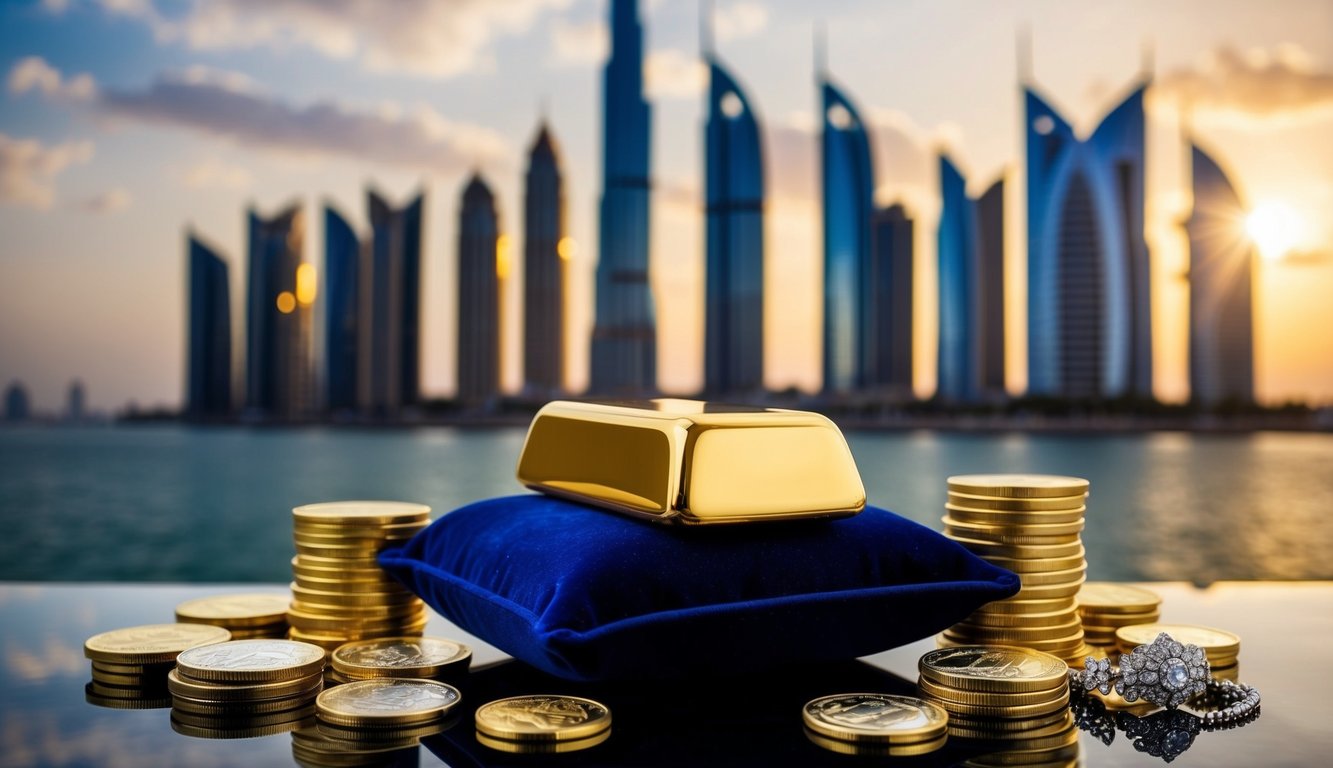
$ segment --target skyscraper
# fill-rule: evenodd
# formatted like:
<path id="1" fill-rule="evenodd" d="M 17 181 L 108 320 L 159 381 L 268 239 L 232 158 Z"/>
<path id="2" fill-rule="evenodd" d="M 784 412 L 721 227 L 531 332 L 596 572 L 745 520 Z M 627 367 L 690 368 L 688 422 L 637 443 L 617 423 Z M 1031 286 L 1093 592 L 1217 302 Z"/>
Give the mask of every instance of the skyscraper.
<path id="1" fill-rule="evenodd" d="M 420 382 L 420 277 L 423 192 L 402 208 L 395 210 L 374 190 L 367 191 L 368 214 L 372 229 L 372 239 L 368 262 L 361 276 L 361 348 L 359 352 L 359 377 L 358 400 L 363 411 L 374 414 L 391 414 L 418 401 Z"/>
<path id="2" fill-rule="evenodd" d="M 1029 394 L 1067 397 L 1152 396 L 1152 363 L 1149 280 L 1149 256 L 1144 238 L 1144 82 L 1112 110 L 1088 139 L 1080 141 L 1066 121 L 1030 87 L 1025 87 L 1028 197 L 1029 290 L 1028 295 Z"/>
<path id="3" fill-rule="evenodd" d="M 232 410 L 232 337 L 228 267 L 222 257 L 191 234 L 187 239 L 188 313 L 187 385 L 185 411 L 190 418 L 203 419 L 226 416 Z"/>
<path id="4" fill-rule="evenodd" d="M 913 395 L 914 261 L 914 223 L 900 203 L 876 211 L 873 221 L 873 246 L 874 295 L 872 317 L 875 347 L 873 383 L 877 388 L 908 399 Z"/>
<path id="5" fill-rule="evenodd" d="M 565 389 L 565 312 L 571 243 L 566 238 L 564 189 L 557 146 L 544 120 L 530 152 L 525 184 L 524 211 L 524 300 L 523 309 L 524 389 L 528 394 L 546 397 L 557 395 Z"/>
<path id="6" fill-rule="evenodd" d="M 351 226 L 331 205 L 326 205 L 324 211 L 325 235 L 325 312 L 324 355 L 326 396 L 325 407 L 331 412 L 345 412 L 357 409 L 358 356 L 360 348 L 359 331 L 360 274 L 362 269 L 361 243 Z"/>
<path id="7" fill-rule="evenodd" d="M 499 395 L 500 351 L 501 285 L 506 265 L 498 258 L 499 224 L 493 193 L 478 174 L 474 174 L 466 186 L 462 197 L 459 224 L 457 396 L 460 401 L 473 405 L 486 403 Z"/>
<path id="8" fill-rule="evenodd" d="M 311 405 L 311 349 L 312 311 L 315 284 L 313 267 L 303 262 L 305 219 L 301 206 L 298 202 L 269 220 L 261 218 L 252 209 L 249 213 L 249 253 L 246 340 L 246 408 L 250 415 L 263 418 L 289 419 L 304 416 Z"/>
<path id="9" fill-rule="evenodd" d="M 816 77 L 822 105 L 821 151 L 824 267 L 823 322 L 823 391 L 841 395 L 866 388 L 879 380 L 876 371 L 876 334 L 880 332 L 875 316 L 874 305 L 876 288 L 872 238 L 874 172 L 867 129 L 854 105 L 826 77 L 821 67 Z"/>
<path id="10" fill-rule="evenodd" d="M 26 388 L 20 381 L 13 381 L 5 391 L 5 420 L 11 422 L 22 422 L 31 418 L 30 399 Z"/>
<path id="11" fill-rule="evenodd" d="M 650 164 L 651 113 L 643 93 L 643 36 L 635 0 L 611 0 L 611 53 L 603 75 L 603 189 L 599 214 L 599 258 L 596 274 L 596 309 L 591 354 L 591 390 L 606 394 L 643 394 L 656 389 L 656 332 L 654 303 L 649 280 Z"/>
<path id="12" fill-rule="evenodd" d="M 86 390 L 82 380 L 76 379 L 71 382 L 68 390 L 66 410 L 64 416 L 67 421 L 74 422 L 80 422 L 87 416 L 86 409 Z"/>
<path id="13" fill-rule="evenodd" d="M 705 137 L 706 217 L 705 338 L 705 391 L 710 395 L 746 395 L 763 390 L 764 189 L 763 153 L 758 121 L 743 91 L 711 52 L 706 52 L 710 75 L 709 97 Z"/>
<path id="14" fill-rule="evenodd" d="M 1190 247 L 1189 277 L 1190 309 L 1189 357 L 1191 396 L 1199 405 L 1214 406 L 1224 403 L 1249 403 L 1254 401 L 1253 278 L 1255 259 L 1254 247 L 1243 231 L 1244 206 L 1235 188 L 1215 160 L 1196 145 L 1191 145 L 1193 192 L 1193 210 L 1186 224 Z"/>
<path id="15" fill-rule="evenodd" d="M 1003 179 L 996 181 L 979 200 L 967 196 L 966 180 L 946 155 L 939 156 L 942 205 L 938 233 L 939 283 L 939 342 L 937 394 L 942 400 L 965 403 L 1000 397 L 1004 394 Z"/>

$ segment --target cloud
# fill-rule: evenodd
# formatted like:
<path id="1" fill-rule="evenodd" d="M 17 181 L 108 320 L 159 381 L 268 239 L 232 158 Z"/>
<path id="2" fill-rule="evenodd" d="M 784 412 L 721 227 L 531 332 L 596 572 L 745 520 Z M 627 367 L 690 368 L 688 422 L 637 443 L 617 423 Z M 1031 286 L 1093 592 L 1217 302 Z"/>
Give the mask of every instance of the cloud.
<path id="1" fill-rule="evenodd" d="M 108 214 L 118 212 L 129 207 L 133 201 L 133 196 L 128 190 L 122 187 L 115 187 L 102 193 L 79 201 L 78 207 L 88 213 L 101 214 Z"/>
<path id="2" fill-rule="evenodd" d="M 1231 47 L 1221 47 L 1212 52 L 1194 68 L 1178 70 L 1161 77 L 1156 84 L 1153 95 L 1197 115 L 1201 113 L 1227 121 L 1246 124 L 1283 122 L 1323 117 L 1333 110 L 1333 74 L 1313 71 L 1310 56 L 1297 45 L 1280 44 L 1272 51 L 1255 49 L 1243 52 Z"/>
<path id="3" fill-rule="evenodd" d="M 302 156 L 327 156 L 376 161 L 426 172 L 458 174 L 479 163 L 505 164 L 510 154 L 504 140 L 488 129 L 450 120 L 423 104 L 407 111 L 392 104 L 374 111 L 329 100 L 299 106 L 271 96 L 244 79 L 215 71 L 195 70 L 184 74 L 159 76 L 146 90 L 104 90 L 97 108 L 112 119 L 185 128 L 240 144 Z"/>
<path id="4" fill-rule="evenodd" d="M 657 99 L 687 99 L 699 97 L 706 87 L 708 74 L 707 68 L 698 57 L 678 50 L 669 48 L 650 51 L 646 58 L 644 64 L 645 88 L 649 97 Z"/>
<path id="5" fill-rule="evenodd" d="M 72 165 L 87 163 L 94 155 L 94 145 L 90 141 L 69 142 L 48 146 L 35 139 L 19 139 L 0 133 L 0 202 L 42 210 L 49 209 L 55 201 L 55 182 L 57 176 Z"/>
<path id="6" fill-rule="evenodd" d="M 85 73 L 76 75 L 67 79 L 63 77 L 62 73 L 39 56 L 29 56 L 19 60 L 11 69 L 7 81 L 7 87 L 10 94 L 19 95 L 32 91 L 40 92 L 44 96 L 53 100 L 84 101 L 91 99 L 96 95 L 96 86 L 91 76 Z"/>
<path id="7" fill-rule="evenodd" d="M 249 187 L 253 180 L 253 176 L 247 168 L 227 164 L 215 158 L 209 158 L 188 168 L 182 173 L 181 178 L 185 185 L 192 188 L 209 188 L 218 187 L 222 188 L 243 189 Z"/>
<path id="8" fill-rule="evenodd" d="M 718 8 L 714 13 L 712 23 L 714 35 L 719 43 L 751 36 L 766 28 L 768 21 L 768 9 L 759 3 L 747 1 L 727 4 Z"/>
<path id="9" fill-rule="evenodd" d="M 558 18 L 551 24 L 551 38 L 553 58 L 556 63 L 570 65 L 585 65 L 599 63 L 607 57 L 609 49 L 609 39 L 605 24 L 600 20 L 592 20 L 581 23 L 574 23 Z"/>
<path id="10" fill-rule="evenodd" d="M 488 65 L 489 46 L 499 37 L 526 32 L 545 10 L 568 6 L 569 0 L 282 0 L 215 0 L 193 4 L 183 16 L 164 14 L 151 0 L 115 0 L 107 10 L 137 19 L 148 25 L 160 42 L 180 42 L 195 50 L 214 50 L 268 48 L 281 51 L 304 47 L 334 59 L 355 59 L 371 71 L 446 78 Z"/>

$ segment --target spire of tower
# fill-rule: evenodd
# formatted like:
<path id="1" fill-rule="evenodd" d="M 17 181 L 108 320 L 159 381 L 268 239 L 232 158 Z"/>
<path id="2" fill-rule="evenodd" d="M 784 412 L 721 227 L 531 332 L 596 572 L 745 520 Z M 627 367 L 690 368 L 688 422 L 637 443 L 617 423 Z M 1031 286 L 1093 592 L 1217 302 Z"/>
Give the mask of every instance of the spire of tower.
<path id="1" fill-rule="evenodd" d="M 711 0 L 700 0 L 700 46 L 701 56 L 705 59 L 711 59 L 714 53 L 712 25 L 713 7 Z"/>
<path id="2" fill-rule="evenodd" d="M 826 25 L 821 21 L 817 21 L 814 26 L 813 35 L 814 68 L 817 82 L 822 82 L 828 78 L 827 47 L 827 32 Z"/>
<path id="3" fill-rule="evenodd" d="M 1033 44 L 1030 24 L 1023 24 L 1016 29 L 1016 49 L 1017 73 L 1019 84 L 1025 86 L 1031 84 L 1033 77 Z"/>
<path id="4" fill-rule="evenodd" d="M 1153 78 L 1155 66 L 1155 45 L 1152 38 L 1145 38 L 1141 44 L 1141 75 L 1145 81 L 1149 81 Z"/>

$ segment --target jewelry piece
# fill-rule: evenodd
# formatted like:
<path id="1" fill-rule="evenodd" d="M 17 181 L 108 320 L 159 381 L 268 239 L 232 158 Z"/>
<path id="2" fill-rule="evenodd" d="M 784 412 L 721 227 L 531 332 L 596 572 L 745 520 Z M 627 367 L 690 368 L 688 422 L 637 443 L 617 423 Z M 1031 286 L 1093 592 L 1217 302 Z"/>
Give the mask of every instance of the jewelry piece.
<path id="1" fill-rule="evenodd" d="M 1132 652 L 1121 656 L 1119 668 L 1111 665 L 1109 660 L 1087 657 L 1083 670 L 1070 670 L 1071 687 L 1086 692 L 1097 690 L 1106 695 L 1113 688 L 1126 701 L 1131 703 L 1140 699 L 1173 710 L 1200 693 L 1208 692 L 1209 698 L 1222 707 L 1204 714 L 1204 724 L 1227 723 L 1244 719 L 1259 708 L 1261 695 L 1253 686 L 1212 679 L 1207 658 L 1198 646 L 1179 642 L 1162 632 L 1151 644 L 1137 646 Z"/>

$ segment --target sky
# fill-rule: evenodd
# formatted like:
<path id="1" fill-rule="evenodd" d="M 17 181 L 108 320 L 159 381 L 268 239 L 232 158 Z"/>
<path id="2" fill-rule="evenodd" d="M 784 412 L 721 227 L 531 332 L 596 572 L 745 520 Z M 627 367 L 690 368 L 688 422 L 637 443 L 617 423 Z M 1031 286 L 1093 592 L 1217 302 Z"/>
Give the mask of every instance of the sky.
<path id="1" fill-rule="evenodd" d="M 58 411 L 73 378 L 84 381 L 93 408 L 179 406 L 184 385 L 185 238 L 191 231 L 223 253 L 230 265 L 234 317 L 242 313 L 246 209 L 269 215 L 298 200 L 309 217 L 304 258 L 322 266 L 322 204 L 333 204 L 365 235 L 365 189 L 371 185 L 399 205 L 426 190 L 423 280 L 423 392 L 446 397 L 454 390 L 458 205 L 469 174 L 479 171 L 495 191 L 512 263 L 520 262 L 522 173 L 540 119 L 547 118 L 560 146 L 573 248 L 568 383 L 576 391 L 586 386 L 600 173 L 600 79 L 607 48 L 604 0 L 10 0 L 0 4 L 0 382 L 24 381 L 38 410 Z M 1145 75 L 1154 78 L 1148 101 L 1148 239 L 1153 261 L 1155 393 L 1169 402 L 1188 397 L 1184 218 L 1190 207 L 1185 130 L 1218 160 L 1249 205 L 1276 211 L 1291 242 L 1256 267 L 1256 384 L 1261 401 L 1333 403 L 1333 83 L 1333 0 L 1110 0 L 1091 4 L 1045 0 L 831 0 L 827 2 L 720 0 L 712 6 L 715 46 L 762 119 L 768 190 L 765 330 L 766 384 L 818 390 L 822 282 L 813 29 L 826 28 L 829 70 L 872 123 L 879 202 L 903 201 L 916 219 L 916 390 L 925 397 L 933 391 L 936 335 L 936 152 L 948 151 L 978 194 L 1002 173 L 1006 177 L 1008 386 L 1018 394 L 1026 384 L 1022 120 L 1015 38 L 1026 28 L 1032 41 L 1032 84 L 1084 134 Z M 660 386 L 668 392 L 692 392 L 702 384 L 703 225 L 701 195 L 705 71 L 698 59 L 699 4 L 690 0 L 643 3 L 654 142 L 651 276 L 658 309 Z M 503 382 L 512 391 L 520 385 L 519 279 L 508 280 Z"/>

